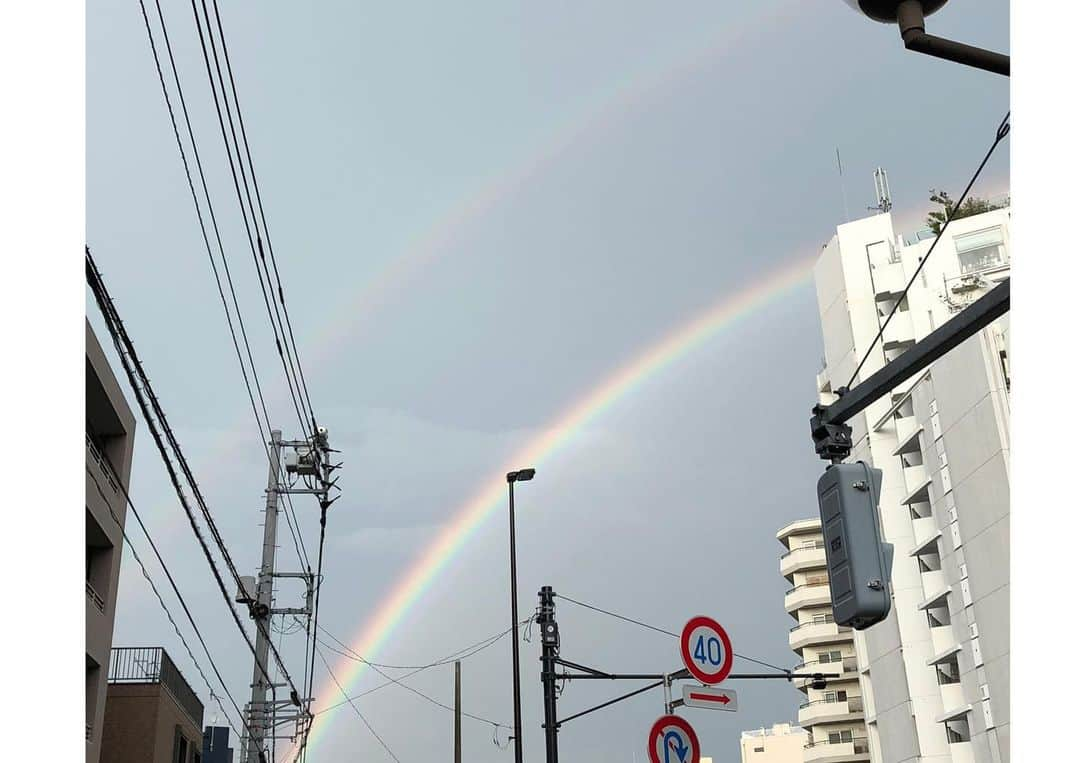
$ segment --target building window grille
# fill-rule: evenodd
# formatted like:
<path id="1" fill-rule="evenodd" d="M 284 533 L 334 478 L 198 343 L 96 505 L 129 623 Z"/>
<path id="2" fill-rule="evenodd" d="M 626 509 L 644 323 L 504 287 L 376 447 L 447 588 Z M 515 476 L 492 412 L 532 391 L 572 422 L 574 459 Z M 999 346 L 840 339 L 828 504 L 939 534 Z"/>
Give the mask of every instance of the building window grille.
<path id="1" fill-rule="evenodd" d="M 975 273 L 1000 267 L 1006 264 L 1008 259 L 1005 247 L 1003 231 L 1001 225 L 954 237 L 954 241 L 962 274 Z"/>

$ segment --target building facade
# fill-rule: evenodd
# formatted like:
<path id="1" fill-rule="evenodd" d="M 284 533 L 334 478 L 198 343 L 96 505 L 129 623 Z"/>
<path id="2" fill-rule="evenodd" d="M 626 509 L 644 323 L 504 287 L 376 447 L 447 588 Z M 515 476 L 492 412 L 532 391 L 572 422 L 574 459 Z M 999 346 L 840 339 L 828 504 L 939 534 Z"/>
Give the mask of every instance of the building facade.
<path id="1" fill-rule="evenodd" d="M 112 639 L 126 509 L 126 493 L 131 467 L 135 421 L 101 348 L 87 321 L 85 343 L 86 365 L 86 483 L 85 488 L 86 588 L 85 643 L 86 661 L 85 706 L 87 763 L 99 762 L 106 700 L 107 675 Z"/>
<path id="2" fill-rule="evenodd" d="M 1008 318 L 1007 314 L 852 419 L 854 448 L 850 459 L 867 461 L 884 473 L 880 509 L 883 538 L 894 545 L 891 613 L 885 621 L 856 635 L 856 651 L 873 760 L 885 763 L 1009 762 L 1009 397 Z M 929 251 L 932 236 L 905 241 L 896 235 L 890 215 L 883 214 L 841 225 L 817 261 L 815 276 L 826 361 L 816 383 L 823 402 L 835 400 L 834 391 L 847 382 L 892 308 L 898 308 L 858 377 L 863 380 L 1001 282 L 1010 272 L 1008 207 L 952 222 L 905 297 L 903 289 Z"/>
<path id="3" fill-rule="evenodd" d="M 163 648 L 114 648 L 111 652 L 101 754 L 101 763 L 202 763 L 202 739 L 203 705 Z"/>
<path id="4" fill-rule="evenodd" d="M 806 733 L 799 759 L 816 763 L 851 763 L 870 760 L 861 688 L 852 629 L 836 625 L 833 619 L 823 538 L 819 518 L 793 521 L 778 532 L 776 537 L 786 549 L 780 560 L 780 570 L 791 586 L 784 598 L 785 609 L 796 621 L 789 634 L 789 645 L 800 658 L 795 672 L 832 675 L 824 689 L 814 689 L 808 680 L 796 680 L 795 684 L 806 696 L 798 711 L 798 723 Z"/>
<path id="5" fill-rule="evenodd" d="M 230 728 L 226 727 L 207 726 L 203 732 L 202 751 L 202 763 L 233 763 L 233 750 L 229 745 Z"/>
<path id="6" fill-rule="evenodd" d="M 740 742 L 742 763 L 802 763 L 804 759 L 804 747 L 808 739 L 808 734 L 804 729 L 785 723 L 773 725 L 770 729 L 762 729 L 742 732 Z"/>

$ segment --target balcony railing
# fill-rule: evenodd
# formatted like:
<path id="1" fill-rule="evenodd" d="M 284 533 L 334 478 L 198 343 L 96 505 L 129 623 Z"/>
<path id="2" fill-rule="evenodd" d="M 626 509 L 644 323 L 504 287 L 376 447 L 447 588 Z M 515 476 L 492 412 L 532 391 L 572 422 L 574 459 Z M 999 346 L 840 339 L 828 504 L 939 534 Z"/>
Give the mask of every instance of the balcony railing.
<path id="1" fill-rule="evenodd" d="M 91 454 L 92 458 L 96 461 L 100 469 L 114 493 L 120 494 L 120 489 L 115 479 L 111 468 L 97 447 L 89 433 L 86 433 L 86 441 L 87 451 Z"/>
<path id="2" fill-rule="evenodd" d="M 780 559 L 784 559 L 792 555 L 802 551 L 809 551 L 822 550 L 826 547 L 824 541 L 815 541 L 812 545 L 800 546 L 790 550 L 787 552 L 781 555 Z"/>
<path id="3" fill-rule="evenodd" d="M 159 684 L 169 692 L 179 705 L 189 716 L 197 727 L 201 727 L 203 715 L 203 705 L 163 648 L 128 647 L 111 649 L 108 677 L 109 684 Z"/>
<path id="4" fill-rule="evenodd" d="M 105 603 L 103 599 L 94 588 L 90 582 L 91 581 L 86 581 L 86 589 L 87 597 L 92 600 L 98 609 L 104 614 L 105 609 Z"/>
<path id="5" fill-rule="evenodd" d="M 808 749 L 830 745 L 853 745 L 853 752 L 856 754 L 866 754 L 870 751 L 867 739 L 863 737 L 859 737 L 848 740 L 844 740 L 832 741 L 827 739 L 823 740 L 811 740 L 804 745 L 804 749 Z"/>
<path id="6" fill-rule="evenodd" d="M 861 696 L 855 696 L 844 699 L 826 699 L 809 701 L 802 703 L 799 707 L 800 710 L 813 706 L 822 705 L 844 705 L 847 712 L 863 712 L 863 704 Z"/>
<path id="7" fill-rule="evenodd" d="M 787 596 L 798 591 L 810 588 L 820 587 L 825 586 L 826 588 L 829 584 L 828 578 L 818 581 L 808 582 L 803 584 L 797 585 L 785 592 L 785 596 Z"/>
<path id="8" fill-rule="evenodd" d="M 851 656 L 849 657 L 844 657 L 840 660 L 817 660 L 804 662 L 794 667 L 791 672 L 800 672 L 806 669 L 811 669 L 817 672 L 823 672 L 828 673 L 840 670 L 845 673 L 850 672 L 858 672 L 857 657 Z"/>
<path id="9" fill-rule="evenodd" d="M 835 624 L 834 618 L 830 615 L 825 620 L 815 621 L 811 621 L 800 623 L 790 628 L 790 632 L 794 632 L 800 629 L 808 627 Z"/>

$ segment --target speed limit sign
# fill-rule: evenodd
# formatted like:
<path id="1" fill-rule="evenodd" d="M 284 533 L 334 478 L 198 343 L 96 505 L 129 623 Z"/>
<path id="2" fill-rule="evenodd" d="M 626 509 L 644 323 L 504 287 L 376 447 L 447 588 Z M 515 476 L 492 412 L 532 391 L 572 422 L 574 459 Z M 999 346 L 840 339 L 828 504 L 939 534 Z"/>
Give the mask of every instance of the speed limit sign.
<path id="1" fill-rule="evenodd" d="M 703 684 L 717 684 L 724 680 L 731 671 L 734 655 L 729 637 L 721 625 L 709 617 L 700 616 L 690 619 L 683 629 L 680 642 L 682 659 L 685 666 L 690 673 Z"/>

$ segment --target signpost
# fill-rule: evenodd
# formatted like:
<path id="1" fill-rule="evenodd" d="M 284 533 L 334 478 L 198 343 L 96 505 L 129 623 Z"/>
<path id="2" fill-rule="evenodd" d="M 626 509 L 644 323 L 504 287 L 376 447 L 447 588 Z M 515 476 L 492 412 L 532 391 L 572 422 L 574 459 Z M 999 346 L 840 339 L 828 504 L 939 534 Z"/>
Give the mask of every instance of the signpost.
<path id="1" fill-rule="evenodd" d="M 685 685 L 682 687 L 683 706 L 737 712 L 737 696 L 735 692 L 719 688 Z"/>
<path id="2" fill-rule="evenodd" d="M 734 655 L 729 637 L 724 629 L 713 619 L 703 616 L 693 618 L 684 626 L 680 641 L 682 659 L 687 670 L 702 683 L 708 685 L 718 684 L 726 678 L 732 669 Z"/>
<path id="3" fill-rule="evenodd" d="M 672 715 L 666 715 L 659 718 L 654 724 L 649 734 L 648 747 L 649 760 L 653 763 L 700 763 L 700 745 L 695 732 L 685 719 Z"/>

